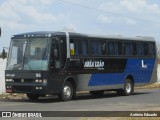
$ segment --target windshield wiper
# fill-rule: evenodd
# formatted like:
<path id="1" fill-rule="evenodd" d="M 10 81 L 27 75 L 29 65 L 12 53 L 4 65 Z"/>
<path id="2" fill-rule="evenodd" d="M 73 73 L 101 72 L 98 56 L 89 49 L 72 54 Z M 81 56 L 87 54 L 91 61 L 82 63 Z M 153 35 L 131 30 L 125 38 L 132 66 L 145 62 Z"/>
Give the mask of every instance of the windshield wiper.
<path id="1" fill-rule="evenodd" d="M 28 61 L 25 65 L 24 63 L 24 66 L 27 65 L 30 71 L 31 69 L 32 71 L 32 67 L 28 64 Z M 24 70 L 24 67 L 23 68 Z M 26 69 L 25 68 L 25 70 L 26 70 Z"/>

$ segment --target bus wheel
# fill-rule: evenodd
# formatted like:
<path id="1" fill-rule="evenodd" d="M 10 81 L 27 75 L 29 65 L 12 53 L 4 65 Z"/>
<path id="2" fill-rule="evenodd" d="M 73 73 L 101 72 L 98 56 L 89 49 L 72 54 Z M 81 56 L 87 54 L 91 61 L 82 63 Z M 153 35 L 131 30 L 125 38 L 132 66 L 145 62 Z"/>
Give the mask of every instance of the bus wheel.
<path id="1" fill-rule="evenodd" d="M 117 90 L 117 94 L 121 95 L 128 96 L 132 94 L 134 90 L 134 86 L 131 80 L 130 79 L 126 79 L 124 86 L 124 89 L 121 89 Z"/>
<path id="2" fill-rule="evenodd" d="M 93 96 L 98 96 L 96 97 L 101 96 L 104 94 L 104 91 L 102 90 L 98 91 L 90 91 L 90 94 Z"/>
<path id="3" fill-rule="evenodd" d="M 63 86 L 61 94 L 57 95 L 59 96 L 60 100 L 64 101 L 68 101 L 72 99 L 73 95 L 74 90 L 73 92 L 73 87 L 71 83 L 68 81 L 66 81 Z"/>
<path id="4" fill-rule="evenodd" d="M 31 100 L 37 100 L 38 99 L 40 95 L 36 94 L 27 94 L 27 97 Z"/>

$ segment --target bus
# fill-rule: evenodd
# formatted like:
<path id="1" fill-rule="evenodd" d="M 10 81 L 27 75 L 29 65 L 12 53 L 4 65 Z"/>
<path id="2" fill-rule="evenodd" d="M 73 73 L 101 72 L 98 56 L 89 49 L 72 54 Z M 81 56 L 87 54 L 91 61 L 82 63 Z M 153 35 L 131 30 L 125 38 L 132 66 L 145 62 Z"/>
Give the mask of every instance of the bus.
<path id="1" fill-rule="evenodd" d="M 133 94 L 135 86 L 141 86 L 153 83 L 157 81 L 157 74 L 156 43 L 153 37 L 133 37 L 113 36 L 91 35 L 79 33 L 69 32 L 58 32 L 43 31 L 39 32 L 32 32 L 19 34 L 11 36 L 11 42 L 10 44 L 5 74 L 6 93 L 25 93 L 30 100 L 35 100 L 42 96 L 51 95 L 58 95 L 62 101 L 68 101 L 72 99 L 76 98 L 76 93 L 82 91 L 89 91 L 91 95 L 96 96 L 101 96 L 105 93 L 103 92 L 111 90 L 117 92 L 117 94 L 127 96 Z"/>

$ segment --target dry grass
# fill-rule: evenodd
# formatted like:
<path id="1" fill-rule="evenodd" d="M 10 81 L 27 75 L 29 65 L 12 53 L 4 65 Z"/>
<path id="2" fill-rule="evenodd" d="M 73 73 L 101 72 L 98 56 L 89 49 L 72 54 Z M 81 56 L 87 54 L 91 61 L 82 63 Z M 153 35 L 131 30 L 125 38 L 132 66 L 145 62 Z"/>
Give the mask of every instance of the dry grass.
<path id="1" fill-rule="evenodd" d="M 138 89 L 153 88 L 160 88 L 160 84 L 159 83 L 155 83 L 150 85 L 139 87 L 134 87 Z"/>
<path id="2" fill-rule="evenodd" d="M 5 93 L 0 95 L 0 99 L 22 99 L 26 98 L 26 95 L 25 94 L 21 94 L 9 93 Z"/>

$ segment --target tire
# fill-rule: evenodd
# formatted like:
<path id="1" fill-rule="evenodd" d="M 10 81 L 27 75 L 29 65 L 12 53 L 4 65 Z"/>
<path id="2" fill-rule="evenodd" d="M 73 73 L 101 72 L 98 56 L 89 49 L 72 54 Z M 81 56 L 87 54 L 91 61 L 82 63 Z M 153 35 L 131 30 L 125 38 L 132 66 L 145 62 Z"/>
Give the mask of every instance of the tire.
<path id="1" fill-rule="evenodd" d="M 41 95 L 35 94 L 26 94 L 29 99 L 32 100 L 37 100 L 40 96 Z"/>
<path id="2" fill-rule="evenodd" d="M 99 97 L 103 95 L 104 93 L 104 91 L 102 90 L 98 91 L 90 91 L 90 94 L 93 96 Z"/>
<path id="3" fill-rule="evenodd" d="M 64 101 L 68 101 L 72 99 L 73 97 L 74 92 L 73 87 L 73 85 L 68 81 L 67 80 L 64 84 L 61 92 L 58 96 L 60 100 Z"/>
<path id="4" fill-rule="evenodd" d="M 125 82 L 124 87 L 125 88 L 121 89 L 116 90 L 116 91 L 118 95 L 128 96 L 132 94 L 133 94 L 134 90 L 134 86 L 131 80 L 130 79 L 126 79 Z"/>

